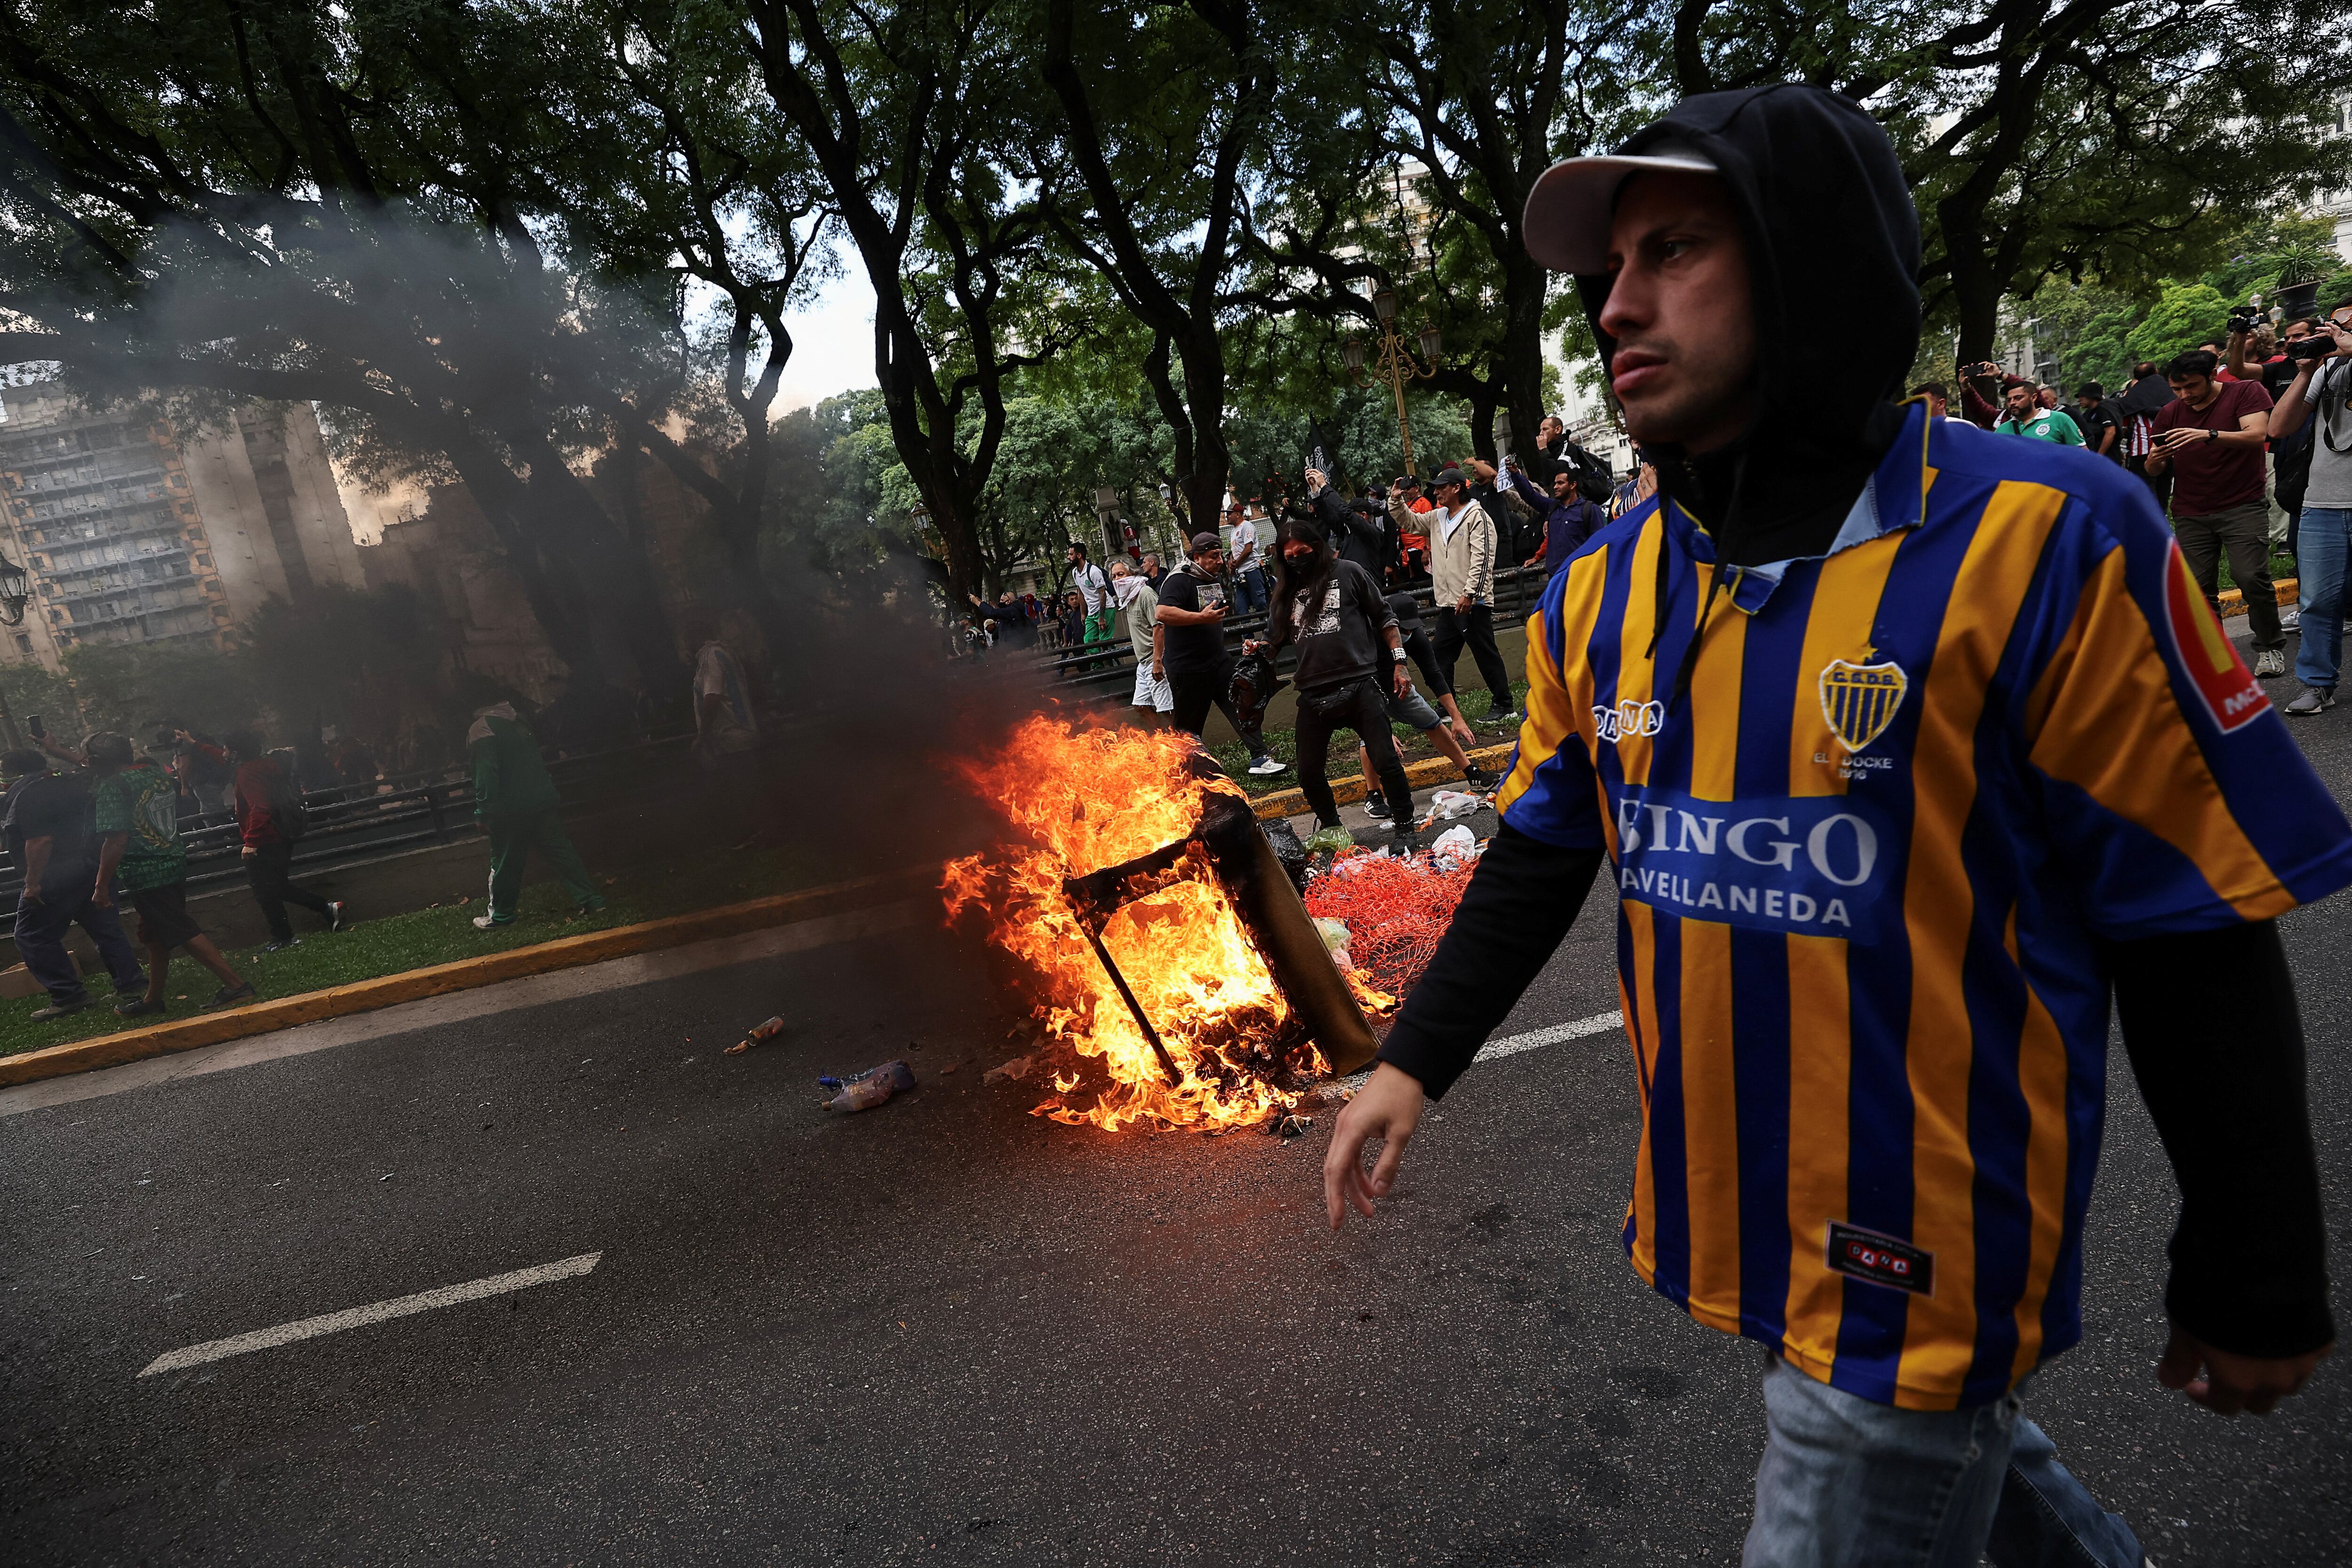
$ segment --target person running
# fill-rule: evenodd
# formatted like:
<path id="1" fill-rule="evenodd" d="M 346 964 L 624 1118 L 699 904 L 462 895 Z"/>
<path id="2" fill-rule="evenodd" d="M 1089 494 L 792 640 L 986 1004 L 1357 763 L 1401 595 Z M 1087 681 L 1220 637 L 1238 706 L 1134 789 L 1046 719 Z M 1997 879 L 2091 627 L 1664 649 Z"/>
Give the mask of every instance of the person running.
<path id="1" fill-rule="evenodd" d="M 1296 753 L 1301 788 L 1323 829 L 1342 826 L 1327 771 L 1330 738 L 1340 728 L 1351 729 L 1367 749 L 1385 797 L 1399 854 L 1414 850 L 1412 794 L 1390 726 L 1388 703 L 1413 691 L 1397 620 L 1372 575 L 1351 562 L 1340 561 L 1316 522 L 1294 518 L 1279 529 L 1280 564 L 1269 610 L 1269 640 L 1247 645 L 1244 652 L 1264 648 L 1275 658 L 1286 647 L 1296 651 Z"/>
<path id="2" fill-rule="evenodd" d="M 301 795 L 291 776 L 292 749 L 249 756 L 258 746 L 250 737 L 234 738 L 229 752 L 247 759 L 236 765 L 233 784 L 234 807 L 240 836 L 241 856 L 251 890 L 271 935 L 263 951 L 275 952 L 297 944 L 286 909 L 289 902 L 321 916 L 329 931 L 341 931 L 345 924 L 345 905 L 290 882 L 290 865 L 295 841 L 301 836 L 304 816 Z"/>
<path id="3" fill-rule="evenodd" d="M 1623 1243 L 1640 1277 L 1698 1321 L 1763 1343 L 1766 1432 L 1745 1565 L 2142 1563 L 2136 1536 L 2069 1475 L 2026 1409 L 2032 1373 L 2081 1338 L 2085 1213 L 2096 1164 L 2112 994 L 2137 1080 L 2182 1190 L 2158 1380 L 2217 1412 L 2265 1411 L 2304 1386 L 2331 1346 L 2322 1200 L 2306 1110 L 2302 1031 L 2275 916 L 2352 883 L 2352 830 L 2210 614 L 2141 482 L 2084 451 L 1996 437 L 1893 402 L 1917 348 L 1919 226 L 1894 147 L 1864 110 L 1832 92 L 1782 86 L 1688 98 L 1612 157 L 1570 159 L 1536 183 L 1523 231 L 1538 261 L 1575 277 L 1629 428 L 1658 463 L 1661 489 L 1550 580 L 1528 628 L 1529 719 L 1498 804 L 1503 820 L 1438 951 L 1337 1125 L 1324 1171 L 1329 1223 L 1391 1193 L 1426 1099 L 1444 1094 L 1559 945 L 1606 858 L 1618 900 L 1620 976 L 1644 1111 Z M 1841 301 L 1834 348 L 1811 329 L 1821 298 Z"/>
<path id="4" fill-rule="evenodd" d="M 252 1000 L 256 990 L 235 971 L 186 910 L 187 856 L 178 830 L 178 785 L 173 775 L 151 759 L 135 755 L 129 737 L 101 731 L 87 738 L 82 753 L 91 777 L 95 832 L 100 843 L 91 903 L 111 910 L 118 879 L 139 917 L 139 937 L 148 954 L 146 994 L 138 1004 L 116 1007 L 122 1017 L 164 1014 L 168 968 L 172 951 L 180 947 L 222 983 L 201 1009 L 211 1010 Z"/>
<path id="5" fill-rule="evenodd" d="M 502 702 L 478 710 L 467 737 L 474 789 L 474 816 L 484 822 L 489 837 L 488 909 L 471 921 L 480 931 L 513 924 L 518 916 L 520 894 L 528 856 L 536 849 L 556 872 L 580 915 L 593 913 L 606 907 L 562 824 L 559 795 L 541 758 L 539 743 L 510 704 Z"/>

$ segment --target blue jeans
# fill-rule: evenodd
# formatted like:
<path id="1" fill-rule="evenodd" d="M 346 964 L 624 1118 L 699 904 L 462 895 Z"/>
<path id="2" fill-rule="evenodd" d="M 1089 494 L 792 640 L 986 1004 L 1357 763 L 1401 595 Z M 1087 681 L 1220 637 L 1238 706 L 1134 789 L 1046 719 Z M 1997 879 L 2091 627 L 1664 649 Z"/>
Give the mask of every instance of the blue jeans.
<path id="1" fill-rule="evenodd" d="M 2301 605 L 2299 647 L 2294 667 L 2295 677 L 2306 686 L 2331 689 L 2337 682 L 2340 661 L 2347 558 L 2352 556 L 2352 508 L 2305 507 L 2300 512 L 2296 549 Z"/>
<path id="2" fill-rule="evenodd" d="M 1235 573 L 1234 577 L 1233 609 L 1236 616 L 1265 611 L 1268 607 L 1269 596 L 1265 577 L 1262 569 L 1251 567 Z"/>
<path id="3" fill-rule="evenodd" d="M 2120 1518 L 2107 1513 L 2056 1460 L 2053 1445 L 2022 1413 L 2019 1393 L 1975 1409 L 1927 1412 L 1895 1409 L 1829 1387 L 1774 1358 L 1763 1379 L 1769 1437 L 1756 1481 L 1757 1512 L 1743 1552 L 1742 1568 L 1974 1568 L 1985 1558 L 1998 1568 L 2139 1568 L 2144 1559 L 2136 1538 Z"/>
<path id="4" fill-rule="evenodd" d="M 43 985 L 54 1002 L 68 1005 L 89 1000 L 84 983 L 64 944 L 65 936 L 76 923 L 91 938 L 120 996 L 142 996 L 148 983 L 115 907 L 95 905 L 87 894 L 36 902 L 19 899 L 14 939 L 29 974 Z"/>

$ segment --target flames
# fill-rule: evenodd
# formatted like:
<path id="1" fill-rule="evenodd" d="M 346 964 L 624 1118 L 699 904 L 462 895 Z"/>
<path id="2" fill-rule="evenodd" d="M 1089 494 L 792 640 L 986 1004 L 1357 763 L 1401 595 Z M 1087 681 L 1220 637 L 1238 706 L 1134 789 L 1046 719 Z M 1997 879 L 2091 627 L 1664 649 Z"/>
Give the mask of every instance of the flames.
<path id="1" fill-rule="evenodd" d="M 1192 836 L 1212 792 L 1239 796 L 1231 782 L 1194 772 L 1195 742 L 1179 732 L 1077 725 L 1042 714 L 1025 721 L 990 763 L 959 758 L 951 764 L 971 791 L 1003 815 L 1023 841 L 948 864 L 942 886 L 950 919 L 968 914 L 985 922 L 988 938 L 1034 973 L 1038 1020 L 1050 1040 L 1067 1048 L 1067 1061 L 1049 1079 L 1055 1093 L 1035 1113 L 1113 1131 L 1142 1121 L 1214 1130 L 1256 1123 L 1296 1105 L 1299 1095 L 1289 1085 L 1325 1068 L 1223 888 L 1196 850 L 1103 921 L 1099 936 L 1181 1075 L 1173 1085 L 1094 951 L 1064 880 L 1134 860 Z"/>

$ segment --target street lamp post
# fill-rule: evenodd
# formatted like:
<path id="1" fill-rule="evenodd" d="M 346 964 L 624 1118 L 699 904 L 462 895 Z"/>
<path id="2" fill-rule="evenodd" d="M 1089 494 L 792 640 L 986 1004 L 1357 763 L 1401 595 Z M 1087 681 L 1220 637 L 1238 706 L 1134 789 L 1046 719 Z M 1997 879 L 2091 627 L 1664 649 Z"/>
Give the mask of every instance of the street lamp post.
<path id="1" fill-rule="evenodd" d="M 1098 559 L 1107 564 L 1115 554 L 1123 553 L 1123 542 L 1119 537 L 1118 517 L 1120 496 L 1116 489 L 1108 487 L 1097 487 L 1095 495 L 1103 553 Z"/>
<path id="2" fill-rule="evenodd" d="M 0 623 L 11 626 L 22 625 L 30 597 L 29 577 L 26 568 L 0 555 Z M 4 694 L 0 694 L 0 737 L 10 749 L 23 749 L 26 742 L 16 719 L 6 704 Z"/>
<path id="3" fill-rule="evenodd" d="M 1436 326 L 1424 324 L 1417 331 L 1423 364 L 1416 363 L 1409 347 L 1394 328 L 1399 304 L 1393 290 L 1383 289 L 1375 291 L 1372 301 L 1381 330 L 1372 375 L 1366 376 L 1365 344 L 1352 334 L 1341 342 L 1342 359 L 1351 378 L 1360 387 L 1370 388 L 1385 379 L 1392 390 L 1401 433 L 1406 474 L 1417 477 L 1403 391 L 1406 381 L 1433 377 L 1440 363 L 1441 338 Z"/>

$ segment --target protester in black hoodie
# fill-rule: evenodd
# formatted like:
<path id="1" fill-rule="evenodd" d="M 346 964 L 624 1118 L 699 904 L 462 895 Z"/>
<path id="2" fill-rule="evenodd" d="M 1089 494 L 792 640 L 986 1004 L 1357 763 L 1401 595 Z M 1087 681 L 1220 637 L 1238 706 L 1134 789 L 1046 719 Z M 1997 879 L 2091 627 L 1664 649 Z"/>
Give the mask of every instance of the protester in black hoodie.
<path id="1" fill-rule="evenodd" d="M 1377 581 L 1362 568 L 1338 557 L 1315 522 L 1293 518 L 1280 526 L 1277 574 L 1269 611 L 1267 644 L 1245 644 L 1245 652 L 1263 647 L 1277 658 L 1286 647 L 1296 653 L 1296 756 L 1301 788 L 1321 827 L 1341 826 L 1326 770 L 1331 736 L 1340 728 L 1350 729 L 1369 747 L 1390 811 L 1398 851 L 1413 851 L 1412 794 L 1390 730 L 1387 700 L 1411 691 L 1399 626 Z"/>
<path id="2" fill-rule="evenodd" d="M 2139 1087 L 2182 1189 L 2158 1380 L 2221 1414 L 2267 1411 L 2310 1378 L 2334 1340 L 2294 987 L 2272 915 L 2352 883 L 2352 830 L 2204 611 L 2140 484 L 2082 451 L 2010 441 L 1895 405 L 1919 329 L 1917 220 L 1892 145 L 1858 105 L 1811 88 L 1779 87 L 1690 98 L 1611 158 L 1570 160 L 1538 182 L 1523 228 L 1536 259 L 1575 275 L 1631 434 L 1656 462 L 1660 494 L 1605 528 L 1549 583 L 1528 632 L 1528 715 L 1494 837 L 1444 941 L 1336 1129 L 1324 1170 L 1330 1223 L 1389 1193 L 1423 1106 L 1463 1071 L 1564 938 L 1605 858 L 1615 862 L 1627 1026 L 1641 1066 L 1644 1133 L 1623 1238 L 1638 1271 L 1699 1321 L 1765 1343 L 1768 1435 L 1745 1564 L 2142 1563 L 2130 1528 L 2093 1501 L 2021 1408 L 2024 1380 L 2079 1337 L 2081 1263 L 2112 993 Z M 1812 317 L 1834 300 L 1844 330 L 1824 338 Z"/>

